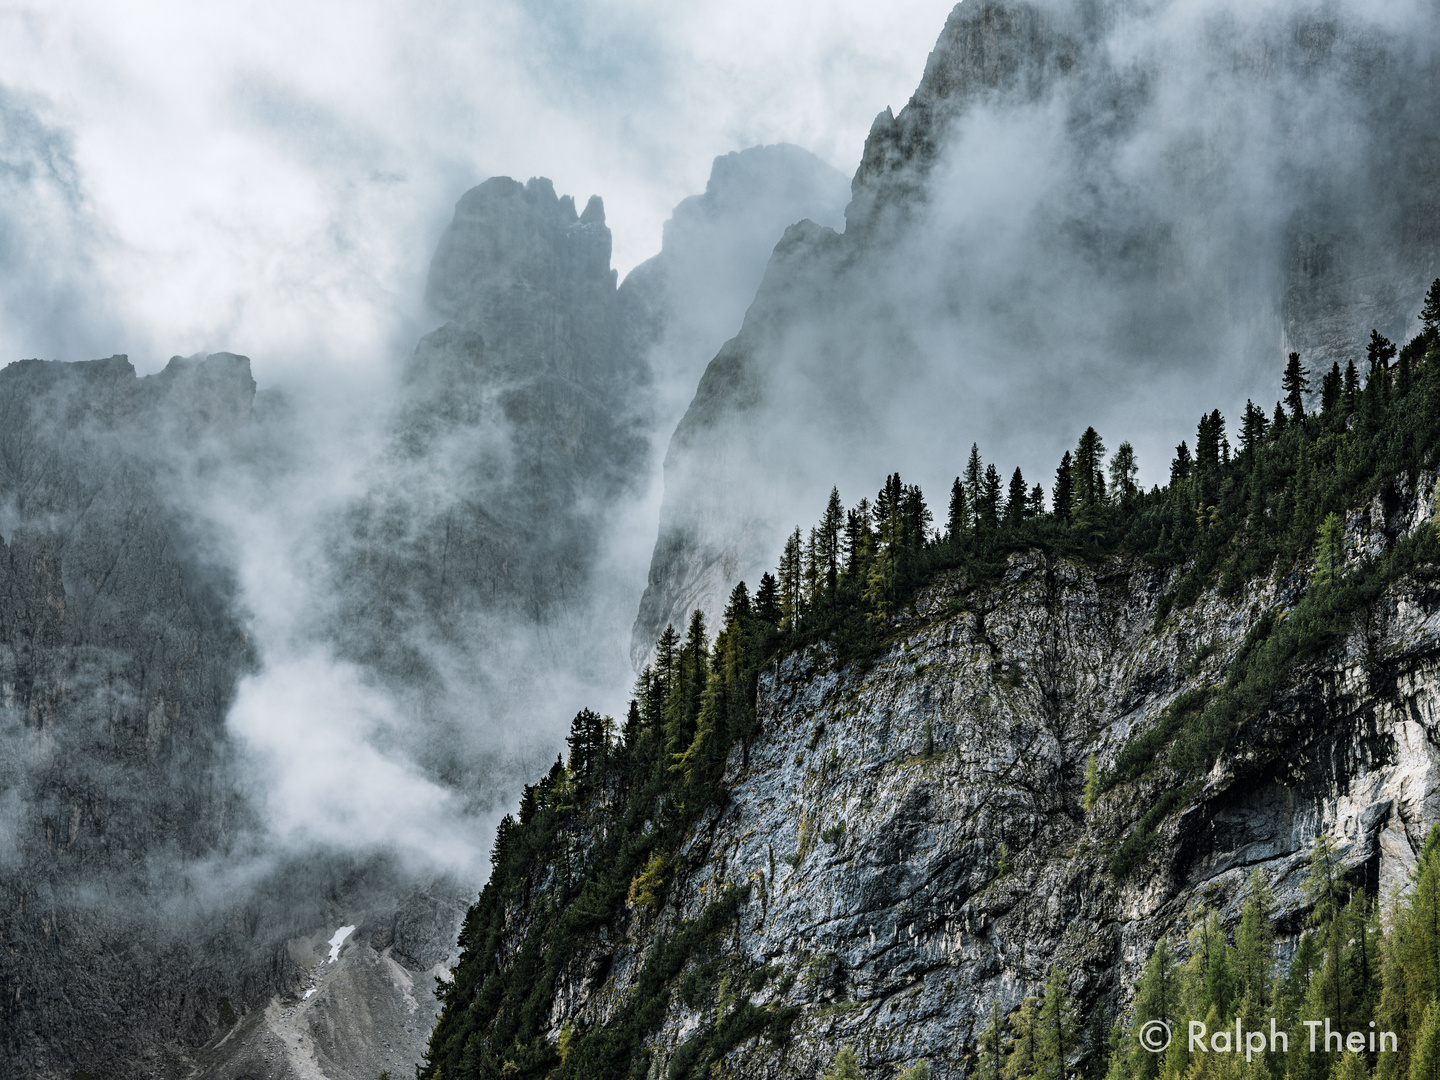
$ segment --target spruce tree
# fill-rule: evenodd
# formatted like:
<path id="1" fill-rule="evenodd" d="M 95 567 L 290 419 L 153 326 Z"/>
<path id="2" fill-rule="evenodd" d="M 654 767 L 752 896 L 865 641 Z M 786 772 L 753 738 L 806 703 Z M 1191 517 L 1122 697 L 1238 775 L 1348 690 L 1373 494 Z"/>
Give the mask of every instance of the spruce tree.
<path id="1" fill-rule="evenodd" d="M 1176 448 L 1176 455 L 1171 464 L 1170 473 L 1170 483 L 1174 485 L 1190 476 L 1193 465 L 1192 458 L 1187 443 L 1183 440 Z"/>
<path id="2" fill-rule="evenodd" d="M 1360 390 L 1360 384 L 1358 371 L 1353 360 L 1348 360 L 1343 379 L 1342 401 L 1347 414 L 1355 409 L 1357 395 Z"/>
<path id="3" fill-rule="evenodd" d="M 797 627 L 803 611 L 804 597 L 804 546 L 798 526 L 786 541 L 778 568 L 779 602 L 782 616 L 780 625 L 782 629 L 793 630 Z"/>
<path id="4" fill-rule="evenodd" d="M 934 518 L 925 501 L 922 490 L 917 484 L 902 486 L 900 500 L 901 544 L 907 551 L 914 552 L 922 550 L 930 536 L 930 526 Z"/>
<path id="5" fill-rule="evenodd" d="M 967 497 L 973 513 L 978 517 L 984 477 L 983 465 L 978 450 L 978 444 L 973 443 L 964 473 L 964 483 Z"/>
<path id="6" fill-rule="evenodd" d="M 1093 510 L 1105 501 L 1105 486 L 1103 466 L 1105 447 L 1097 431 L 1092 427 L 1087 427 L 1077 445 L 1074 460 L 1075 485 L 1074 490 L 1076 505 L 1085 510 Z"/>
<path id="7" fill-rule="evenodd" d="M 1035 484 L 1030 492 L 1028 514 L 1032 517 L 1041 517 L 1045 512 L 1045 496 L 1043 488 L 1040 484 Z"/>
<path id="8" fill-rule="evenodd" d="M 1252 461 L 1263 442 L 1269 424 L 1263 410 L 1247 399 L 1243 417 L 1240 436 L 1241 440 L 1241 454 Z"/>
<path id="9" fill-rule="evenodd" d="M 1016 467 L 1010 480 L 1005 508 L 1005 522 L 1010 525 L 1017 525 L 1027 516 L 1028 500 L 1028 489 L 1020 468 Z"/>
<path id="10" fill-rule="evenodd" d="M 782 618 L 782 612 L 779 601 L 779 592 L 776 578 L 767 571 L 762 574 L 759 587 L 756 594 L 755 603 L 756 614 L 763 621 L 773 626 L 778 626 Z"/>
<path id="11" fill-rule="evenodd" d="M 1330 413 L 1340 404 L 1343 392 L 1343 379 L 1338 362 L 1334 362 L 1331 369 L 1322 377 L 1321 394 L 1321 407 L 1323 413 Z"/>
<path id="12" fill-rule="evenodd" d="M 1071 454 L 1067 449 L 1056 471 L 1055 485 L 1052 490 L 1052 505 L 1055 516 L 1063 521 L 1069 521 L 1074 503 L 1074 476 L 1073 459 Z"/>
<path id="13" fill-rule="evenodd" d="M 679 647 L 679 636 L 672 624 L 668 624 L 656 643 L 655 678 L 655 689 L 663 701 L 668 695 L 675 676 Z"/>
<path id="14" fill-rule="evenodd" d="M 1291 352 L 1288 357 L 1287 365 L 1282 380 L 1282 388 L 1285 392 L 1285 400 L 1290 409 L 1291 418 L 1296 421 L 1303 420 L 1305 415 L 1303 396 L 1310 388 L 1307 369 L 1301 365 L 1299 352 Z"/>
<path id="15" fill-rule="evenodd" d="M 968 530 L 969 519 L 965 488 L 960 478 L 956 477 L 952 485 L 947 522 L 947 539 L 953 544 L 959 541 Z"/>
<path id="16" fill-rule="evenodd" d="M 846 524 L 845 511 L 837 489 L 833 487 L 819 528 L 819 560 L 823 587 L 828 592 L 833 592 L 837 586 L 841 565 L 841 534 Z"/>
<path id="17" fill-rule="evenodd" d="M 873 552 L 873 535 L 871 525 L 871 508 L 867 498 L 862 498 L 855 508 L 847 513 L 845 544 L 846 571 L 848 575 L 862 579 L 868 572 L 868 564 Z"/>
<path id="18" fill-rule="evenodd" d="M 998 528 L 1001 498 L 1001 484 L 999 475 L 993 463 L 986 466 L 981 488 L 981 497 L 977 504 L 978 516 L 987 532 Z"/>

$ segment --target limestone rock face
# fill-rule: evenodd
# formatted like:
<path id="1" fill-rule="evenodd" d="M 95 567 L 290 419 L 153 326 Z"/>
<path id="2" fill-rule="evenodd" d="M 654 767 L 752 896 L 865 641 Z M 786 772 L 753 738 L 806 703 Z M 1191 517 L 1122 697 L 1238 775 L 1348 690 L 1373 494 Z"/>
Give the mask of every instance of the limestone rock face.
<path id="1" fill-rule="evenodd" d="M 5 540 L 0 542 L 0 941 L 0 1059 L 17 1074 L 43 1076 L 111 1062 L 127 1076 L 178 1069 L 182 1045 L 207 1039 L 224 1016 L 266 997 L 287 978 L 281 938 L 253 932 L 254 906 L 220 903 L 186 894 L 184 865 L 225 857 L 254 821 L 233 772 L 223 726 L 235 681 L 254 662 L 232 604 L 234 589 L 229 572 L 210 557 L 202 524 L 179 508 L 174 496 L 188 470 L 204 471 L 247 423 L 254 389 L 247 358 L 216 353 L 204 359 L 173 359 L 162 373 L 139 380 L 125 356 L 74 365 L 23 360 L 0 370 L 0 500 Z"/>
<path id="2" fill-rule="evenodd" d="M 1105 771 L 1132 731 L 1150 725 L 1180 693 L 1219 682 L 1255 620 L 1293 607 L 1299 590 L 1285 580 L 1254 581 L 1229 600 L 1210 594 L 1156 626 L 1156 601 L 1174 580 L 1125 557 L 1089 564 L 1032 553 L 1014 556 L 996 585 L 970 592 L 959 578 L 937 580 L 894 625 L 893 645 L 874 663 L 843 665 L 824 647 L 787 656 L 761 676 L 758 703 L 763 732 L 729 757 L 724 804 L 696 826 L 678 856 L 663 906 L 653 915 L 643 908 L 569 960 L 552 1000 L 552 1034 L 613 1018 L 632 992 L 651 950 L 733 885 L 751 887 L 738 915 L 694 966 L 717 960 L 735 988 L 746 971 L 770 976 L 751 1001 L 799 1009 L 789 1045 L 747 1039 L 725 1059 L 733 1074 L 756 1078 L 815 1077 L 841 1045 L 855 1046 L 867 1076 L 886 1077 L 924 1057 L 939 1078 L 960 1078 L 992 1001 L 1010 1012 L 1059 965 L 1083 1010 L 1104 999 L 1121 1008 L 1155 940 L 1187 925 L 1189 907 L 1203 900 L 1234 924 L 1245 878 L 1259 870 L 1277 894 L 1283 947 L 1294 943 L 1308 916 L 1301 888 L 1313 839 L 1324 831 L 1336 838 L 1346 867 L 1384 895 L 1404 881 L 1440 808 L 1440 591 L 1430 571 L 1400 581 L 1356 617 L 1345 640 L 1295 669 L 1281 691 L 1233 737 L 1196 798 L 1165 820 L 1147 862 L 1118 882 L 1107 871 L 1108 856 L 1162 791 L 1163 779 L 1121 784 L 1086 813 L 1081 804 L 1086 762 L 1092 753 Z M 1347 538 L 1351 555 L 1380 552 L 1410 528 L 1433 528 L 1434 475 L 1394 499 L 1351 514 Z M 661 1074 L 687 1038 L 718 1020 L 713 991 L 674 995 L 650 1045 Z M 578 821 L 573 841 L 583 860 L 588 837 L 603 836 L 604 812 Z M 545 883 L 537 880 L 531 904 L 545 903 Z"/>
<path id="3" fill-rule="evenodd" d="M 761 281 L 771 252 L 787 227 L 806 219 L 831 227 L 841 224 L 849 195 L 847 178 L 805 150 L 787 143 L 756 147 L 716 157 L 704 192 L 681 201 L 664 227 L 661 253 L 633 269 L 619 288 L 631 324 L 645 351 L 656 382 L 655 434 L 668 440 L 706 365 L 721 344 L 736 333 Z"/>
<path id="4" fill-rule="evenodd" d="M 1029 0 L 967 0 L 953 10 L 909 104 L 876 118 L 854 179 L 844 234 L 799 228 L 778 248 L 740 334 L 717 353 L 669 447 L 659 538 L 632 639 L 638 661 L 668 622 L 680 627 L 696 606 L 714 619 L 734 584 L 774 567 L 786 532 L 818 517 L 832 483 L 852 502 L 897 469 L 933 493 L 947 490 L 973 440 L 1004 468 L 1044 480 L 1087 424 L 1137 447 L 1147 482 L 1159 480 L 1197 400 L 1235 417 L 1248 397 L 1273 402 L 1286 351 L 1297 349 L 1314 374 L 1362 356 L 1371 327 L 1400 340 L 1414 332 L 1422 294 L 1440 269 L 1440 196 L 1428 178 L 1440 169 L 1440 135 L 1428 118 L 1440 104 L 1440 20 L 1430 8 L 1413 21 L 1376 19 L 1364 4 L 1340 3 L 1320 14 L 1265 8 Z"/>
<path id="5" fill-rule="evenodd" d="M 504 177 L 488 180 L 462 197 L 432 262 L 427 295 L 433 307 L 451 320 L 422 339 L 406 366 L 389 449 L 374 469 L 370 496 L 354 511 L 340 540 L 337 631 L 347 651 L 392 678 L 420 686 L 439 678 L 425 653 L 432 642 L 464 651 L 495 639 L 505 619 L 543 625 L 584 595 L 608 507 L 639 482 L 646 462 L 649 375 L 617 300 L 616 275 L 609 265 L 611 242 L 600 198 L 592 198 L 582 215 L 543 178 L 523 185 Z"/>

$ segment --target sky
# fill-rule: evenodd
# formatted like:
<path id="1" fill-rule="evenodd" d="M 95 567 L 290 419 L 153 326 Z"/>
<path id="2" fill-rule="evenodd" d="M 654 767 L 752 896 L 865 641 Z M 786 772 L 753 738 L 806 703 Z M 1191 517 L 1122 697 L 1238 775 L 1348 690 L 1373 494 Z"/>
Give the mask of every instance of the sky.
<path id="1" fill-rule="evenodd" d="M 703 189 L 713 156 L 759 143 L 794 141 L 850 175 L 874 115 L 909 98 L 950 7 L 948 0 L 902 0 L 892 3 L 748 0 L 678 5 L 655 0 L 379 4 L 371 0 L 199 4 L 69 2 L 0 4 L 0 188 L 7 206 L 0 227 L 3 356 L 76 360 L 125 352 L 143 375 L 175 356 L 226 349 L 251 356 L 260 385 L 343 374 L 358 381 L 382 377 L 434 323 L 420 302 L 430 254 L 461 193 L 490 175 L 549 176 L 561 193 L 603 196 L 621 274 L 659 249 L 661 225 L 680 198 Z"/>

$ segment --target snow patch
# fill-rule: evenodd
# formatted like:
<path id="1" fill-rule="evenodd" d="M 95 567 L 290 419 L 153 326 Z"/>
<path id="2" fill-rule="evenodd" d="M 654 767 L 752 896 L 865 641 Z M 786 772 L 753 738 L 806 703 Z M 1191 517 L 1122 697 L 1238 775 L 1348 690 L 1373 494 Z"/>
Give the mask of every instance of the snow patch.
<path id="1" fill-rule="evenodd" d="M 337 960 L 341 947 L 350 934 L 357 928 L 352 925 L 350 926 L 344 926 L 337 930 L 333 937 L 328 941 L 331 947 L 329 955 L 329 962 L 332 963 Z"/>

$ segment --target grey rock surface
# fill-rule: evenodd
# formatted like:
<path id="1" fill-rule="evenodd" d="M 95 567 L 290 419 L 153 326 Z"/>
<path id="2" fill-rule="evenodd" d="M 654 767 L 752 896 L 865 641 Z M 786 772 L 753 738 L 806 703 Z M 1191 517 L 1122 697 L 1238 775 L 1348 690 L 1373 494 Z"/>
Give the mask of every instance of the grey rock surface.
<path id="1" fill-rule="evenodd" d="M 1146 482 L 1158 481 L 1196 400 L 1236 416 L 1247 397 L 1273 402 L 1286 352 L 1296 348 L 1314 373 L 1362 356 L 1371 327 L 1399 340 L 1413 331 L 1423 292 L 1440 270 L 1440 197 L 1430 177 L 1440 170 L 1440 134 L 1430 119 L 1440 105 L 1440 19 L 1428 8 L 1413 21 L 1377 19 L 1365 4 L 1337 3 L 1319 13 L 1251 6 L 968 0 L 953 10 L 910 102 L 876 118 L 854 179 L 844 233 L 798 226 L 778 248 L 740 334 L 717 351 L 669 447 L 659 535 L 631 643 L 639 661 L 668 622 L 680 627 L 697 606 L 714 621 L 734 584 L 775 565 L 785 532 L 818 517 L 832 483 L 852 500 L 895 469 L 933 493 L 947 490 L 972 440 L 1001 465 L 1045 480 L 1086 424 L 1137 447 Z"/>
<path id="2" fill-rule="evenodd" d="M 845 176 L 799 146 L 778 144 L 755 147 L 715 157 L 704 193 L 681 200 L 664 226 L 661 251 L 626 275 L 619 292 L 628 318 L 644 350 L 655 381 L 655 435 L 667 442 L 707 364 L 721 345 L 736 333 L 762 279 L 772 250 L 790 224 L 808 219 L 830 227 L 842 224 L 849 195 Z"/>
<path id="3" fill-rule="evenodd" d="M 1217 682 L 1257 618 L 1292 607 L 1299 592 L 1288 579 L 1253 580 L 1230 600 L 1211 593 L 1155 625 L 1156 602 L 1173 580 L 1127 557 L 1085 563 L 1033 553 L 1012 556 L 1000 583 L 972 592 L 958 576 L 938 579 L 894 622 L 891 647 L 873 663 L 840 664 L 824 646 L 786 656 L 761 676 L 758 703 L 763 733 L 730 754 L 726 800 L 688 836 L 660 911 L 633 908 L 627 924 L 570 958 L 552 998 L 551 1033 L 611 1018 L 632 993 L 651 949 L 731 886 L 751 886 L 736 922 L 693 967 L 716 960 L 735 988 L 745 973 L 766 969 L 771 977 L 750 1000 L 799 1008 L 791 1043 L 745 1040 L 724 1060 L 728 1074 L 756 1078 L 815 1077 L 842 1045 L 854 1045 L 867 1077 L 886 1078 L 922 1058 L 945 1080 L 964 1076 L 992 1001 L 1011 1011 L 1058 965 L 1083 1010 L 1102 1000 L 1121 1009 L 1157 937 L 1183 931 L 1203 903 L 1234 925 L 1246 877 L 1259 871 L 1277 895 L 1282 953 L 1306 923 L 1303 883 L 1314 838 L 1330 833 L 1349 872 L 1388 899 L 1405 884 L 1430 827 L 1440 816 L 1440 592 L 1431 570 L 1398 582 L 1357 617 L 1345 640 L 1296 668 L 1279 693 L 1233 737 L 1196 798 L 1166 819 L 1145 863 L 1118 883 L 1106 870 L 1110 854 L 1160 792 L 1161 779 L 1120 784 L 1087 813 L 1081 804 L 1087 758 L 1107 769 L 1131 732 L 1152 722 L 1180 693 Z M 1381 501 L 1349 515 L 1347 545 L 1351 559 L 1382 550 L 1409 529 L 1435 527 L 1433 474 L 1386 506 Z M 659 1075 L 687 1037 L 718 1019 L 714 992 L 701 1001 L 674 994 L 650 1043 Z M 604 812 L 576 824 L 575 844 L 604 827 Z"/>
<path id="4" fill-rule="evenodd" d="M 235 546 L 248 541 L 207 510 L 229 485 L 287 485 L 305 480 L 295 432 L 306 409 L 272 391 L 257 394 L 246 357 L 175 358 L 160 374 L 139 378 L 125 356 L 78 364 L 20 361 L 0 371 L 0 1072 L 45 1078 L 83 1076 L 358 1077 L 409 1071 L 437 1015 L 432 978 L 447 973 L 468 890 L 450 879 L 424 881 L 381 856 L 268 849 L 262 777 L 225 728 L 238 683 L 261 666 L 238 576 Z M 648 272 L 645 312 L 619 294 L 600 199 L 580 213 L 546 181 L 489 180 L 464 196 L 434 258 L 427 297 L 448 321 L 416 346 L 364 499 L 331 525 L 332 607 L 313 614 L 323 636 L 375 680 L 416 693 L 425 733 L 412 756 L 440 782 L 482 804 L 510 794 L 495 762 L 514 747 L 476 745 L 474 718 L 504 714 L 491 698 L 535 696 L 535 679 L 562 681 L 578 647 L 555 628 L 567 620 L 586 633 L 607 514 L 648 480 L 654 417 L 649 353 L 687 326 L 678 290 L 700 291 L 706 266 L 735 289 L 762 271 L 777 214 L 840 213 L 835 173 L 796 147 L 775 147 L 719 159 L 711 189 L 676 212 L 678 237 Z M 334 966 L 314 951 L 339 925 L 359 927 Z M 525 633 L 545 647 L 516 658 L 513 641 Z M 748 294 L 706 309 L 741 316 Z M 505 738 L 529 735 L 511 714 Z M 701 365 L 722 334 L 689 359 Z"/>

